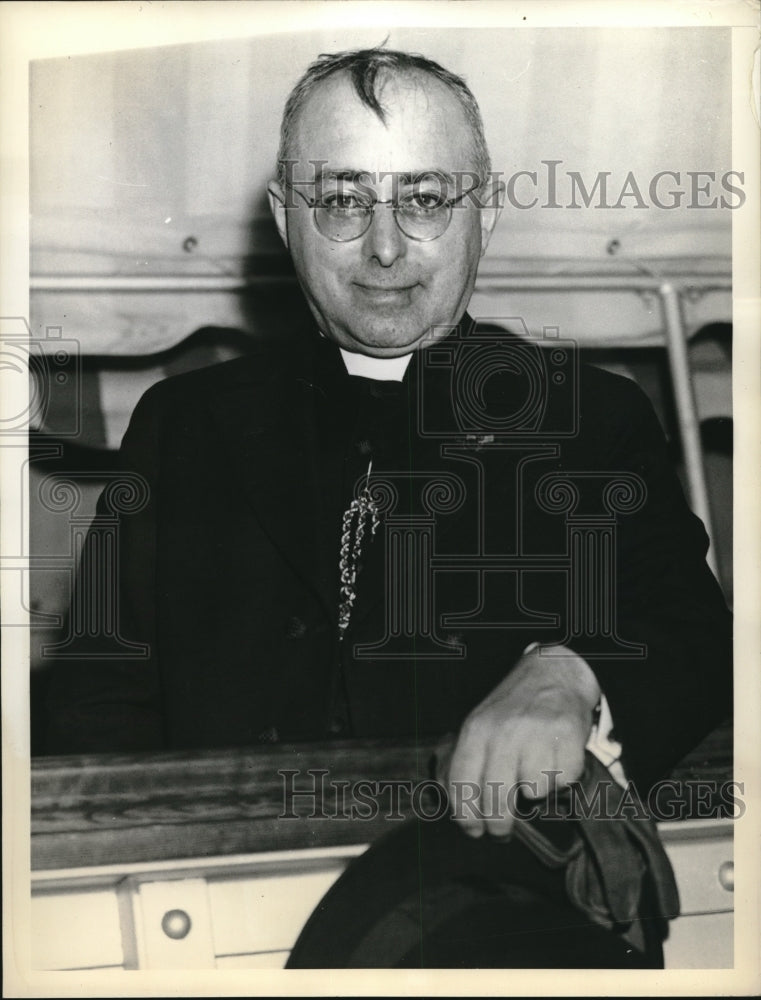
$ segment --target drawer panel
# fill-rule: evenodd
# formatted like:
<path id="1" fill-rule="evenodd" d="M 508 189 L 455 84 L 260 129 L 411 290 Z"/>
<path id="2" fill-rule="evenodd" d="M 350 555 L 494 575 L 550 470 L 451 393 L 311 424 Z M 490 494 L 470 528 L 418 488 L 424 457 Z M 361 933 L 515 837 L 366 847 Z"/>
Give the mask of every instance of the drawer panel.
<path id="1" fill-rule="evenodd" d="M 733 892 L 723 887 L 720 877 L 732 865 L 733 853 L 732 836 L 728 838 L 706 839 L 697 838 L 692 840 L 674 841 L 666 844 L 666 849 L 673 865 L 679 890 L 682 914 L 709 913 L 731 911 L 734 905 Z"/>
<path id="2" fill-rule="evenodd" d="M 664 944 L 665 969 L 720 969 L 733 967 L 733 937 L 734 915 L 730 913 L 716 913 L 703 915 L 684 917 L 670 923 L 669 938 Z"/>
<path id="3" fill-rule="evenodd" d="M 95 891 L 34 893 L 31 904 L 32 942 L 32 968 L 38 970 L 56 970 L 97 968 L 123 965 L 124 959 L 118 907 L 116 896 L 112 891 Z"/>
<path id="4" fill-rule="evenodd" d="M 261 876 L 234 880 L 228 879 L 209 880 L 208 887 L 210 906 L 213 917 L 213 935 L 215 956 L 236 955 L 267 951 L 287 950 L 291 948 L 304 924 L 320 900 L 344 869 L 342 865 L 326 870 L 291 875 Z"/>

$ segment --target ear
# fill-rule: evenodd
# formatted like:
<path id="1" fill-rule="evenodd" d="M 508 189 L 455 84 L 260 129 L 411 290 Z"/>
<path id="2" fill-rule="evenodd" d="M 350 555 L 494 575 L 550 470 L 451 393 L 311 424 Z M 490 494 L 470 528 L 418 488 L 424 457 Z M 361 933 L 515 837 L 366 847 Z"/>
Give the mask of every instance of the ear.
<path id="1" fill-rule="evenodd" d="M 267 190 L 270 208 L 280 236 L 287 249 L 288 247 L 288 238 L 286 217 L 285 194 L 281 185 L 278 181 L 273 180 L 268 183 Z"/>
<path id="2" fill-rule="evenodd" d="M 481 234 L 481 257 L 485 254 L 494 229 L 502 212 L 504 202 L 505 186 L 502 181 L 493 180 L 485 188 L 483 193 L 482 206 L 480 210 Z"/>

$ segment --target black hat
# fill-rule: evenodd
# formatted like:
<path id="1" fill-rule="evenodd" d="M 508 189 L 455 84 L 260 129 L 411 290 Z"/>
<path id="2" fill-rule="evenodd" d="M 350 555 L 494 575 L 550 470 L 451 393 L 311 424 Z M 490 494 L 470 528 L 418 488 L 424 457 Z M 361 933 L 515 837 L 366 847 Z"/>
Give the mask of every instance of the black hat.
<path id="1" fill-rule="evenodd" d="M 659 933 L 644 922 L 646 949 L 643 953 L 615 931 L 599 926 L 567 900 L 562 869 L 545 866 L 519 839 L 501 840 L 485 835 L 476 840 L 466 835 L 454 821 L 447 817 L 433 821 L 417 819 L 401 822 L 349 866 L 312 913 L 292 951 L 286 968 L 660 968 L 663 960 Z M 553 824 L 561 838 L 566 822 Z"/>

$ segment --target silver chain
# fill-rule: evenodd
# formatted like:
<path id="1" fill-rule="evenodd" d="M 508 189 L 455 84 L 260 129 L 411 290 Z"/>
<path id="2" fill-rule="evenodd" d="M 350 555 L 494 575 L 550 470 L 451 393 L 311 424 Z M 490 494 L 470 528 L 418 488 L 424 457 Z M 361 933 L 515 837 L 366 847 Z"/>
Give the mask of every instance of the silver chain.
<path id="1" fill-rule="evenodd" d="M 367 519 L 371 518 L 370 529 L 373 537 L 379 525 L 379 515 L 377 506 L 370 493 L 369 485 L 372 464 L 370 460 L 365 484 L 356 499 L 352 500 L 343 515 L 339 566 L 341 586 L 340 591 L 341 599 L 338 618 L 339 641 L 342 640 L 349 623 L 356 594 L 355 585 L 358 566 Z"/>

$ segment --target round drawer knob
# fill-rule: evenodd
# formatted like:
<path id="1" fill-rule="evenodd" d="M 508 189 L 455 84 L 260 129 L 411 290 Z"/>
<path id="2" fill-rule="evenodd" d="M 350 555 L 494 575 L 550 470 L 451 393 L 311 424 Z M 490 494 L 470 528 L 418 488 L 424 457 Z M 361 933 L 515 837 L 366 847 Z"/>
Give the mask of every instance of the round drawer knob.
<path id="1" fill-rule="evenodd" d="M 721 864 L 718 871 L 718 879 L 720 884 L 726 891 L 733 892 L 734 888 L 734 869 L 733 862 L 728 861 Z"/>
<path id="2" fill-rule="evenodd" d="M 166 912 L 163 917 L 161 923 L 162 929 L 169 938 L 176 940 L 180 940 L 186 937 L 190 930 L 191 926 L 191 920 L 188 914 L 184 910 L 178 909 L 173 909 Z"/>

